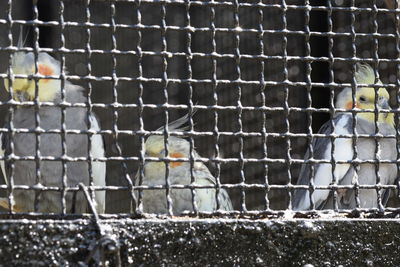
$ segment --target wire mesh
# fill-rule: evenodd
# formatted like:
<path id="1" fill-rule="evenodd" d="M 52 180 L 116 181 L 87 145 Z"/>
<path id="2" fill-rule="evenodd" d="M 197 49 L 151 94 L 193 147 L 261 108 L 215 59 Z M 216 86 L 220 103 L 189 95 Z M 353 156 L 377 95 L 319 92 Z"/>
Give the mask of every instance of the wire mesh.
<path id="1" fill-rule="evenodd" d="M 185 192 L 185 209 L 194 214 L 281 214 L 293 209 L 295 191 L 307 190 L 310 194 L 310 210 L 318 209 L 317 195 L 324 190 L 333 194 L 333 210 L 341 212 L 371 212 L 398 211 L 398 180 L 386 184 L 385 164 L 399 166 L 397 151 L 395 158 L 380 158 L 384 139 L 398 140 L 397 131 L 383 136 L 379 131 L 378 88 L 386 88 L 390 95 L 391 112 L 397 121 L 399 35 L 397 3 L 393 1 L 297 1 L 293 0 L 259 1 L 41 1 L 31 2 L 12 0 L 0 2 L 0 54 L 3 80 L 34 78 L 36 96 L 27 102 L 14 101 L 16 86 L 12 81 L 10 93 L 1 89 L 0 123 L 5 125 L 0 131 L 8 137 L 9 148 L 3 158 L 10 171 L 0 188 L 10 205 L 19 199 L 14 190 L 34 191 L 34 212 L 39 212 L 42 193 L 49 190 L 59 195 L 60 213 L 71 213 L 71 201 L 84 201 L 83 189 L 71 181 L 70 174 L 81 163 L 85 163 L 85 173 L 72 179 L 86 185 L 93 200 L 98 192 L 106 192 L 106 213 L 122 214 L 146 212 L 146 195 L 157 191 L 152 202 L 162 202 L 168 215 L 176 214 L 177 192 Z M 375 131 L 362 135 L 355 129 L 348 135 L 316 133 L 326 121 L 333 127 L 338 114 L 335 99 L 343 88 L 352 88 L 352 99 L 355 104 L 360 82 L 355 80 L 356 63 L 367 63 L 373 68 L 376 81 L 367 84 L 375 89 L 374 118 Z M 40 83 L 44 78 L 61 81 L 60 102 L 40 101 Z M 19 73 L 12 69 L 12 61 L 17 51 L 33 52 L 35 65 L 32 73 Z M 49 53 L 60 62 L 59 75 L 40 75 L 40 53 Z M 14 151 L 15 137 L 34 133 L 35 153 L 20 155 Z M 60 112 L 60 126 L 46 129 L 39 110 L 57 107 Z M 26 183 L 15 183 L 15 175 L 23 173 L 18 166 L 19 161 L 34 162 L 35 175 Z M 33 120 L 29 127 L 14 127 L 16 109 L 35 109 Z M 359 155 L 358 139 L 375 139 L 374 157 L 363 159 Z M 350 160 L 337 159 L 335 153 L 342 150 L 334 141 L 341 138 L 352 140 L 352 150 L 342 152 L 353 154 Z M 70 128 L 68 118 L 74 109 L 86 112 L 85 127 Z M 83 155 L 70 156 L 68 146 L 72 135 L 87 137 L 82 141 Z M 331 158 L 318 158 L 314 142 L 319 139 L 330 140 Z M 59 180 L 47 184 L 42 178 L 46 176 L 46 162 L 58 162 Z M 367 163 L 374 165 L 375 182 L 364 184 L 358 172 Z M 70 83 L 84 88 L 84 98 L 72 103 L 68 101 L 68 87 Z M 323 163 L 331 164 L 331 181 L 321 185 L 316 173 Z M 158 162 L 156 171 L 164 176 L 162 184 L 152 184 L 145 178 L 151 171 L 145 167 Z M 93 137 L 100 135 L 105 141 L 105 156 L 92 156 Z M 152 136 L 164 136 L 160 154 L 150 154 L 147 140 Z M 346 183 L 335 172 L 346 164 L 356 170 L 352 182 Z M 175 157 L 174 137 L 187 140 L 187 154 L 183 157 Z M 106 185 L 96 185 L 96 168 L 98 162 L 106 162 Z M 354 192 L 355 207 L 343 210 L 338 204 L 345 192 Z M 169 129 L 167 124 L 189 113 L 186 131 Z M 56 155 L 43 152 L 49 144 L 43 141 L 48 134 L 58 135 Z M 364 189 L 376 192 L 377 206 L 365 206 L 362 202 Z M 297 185 L 302 165 L 310 167 L 309 183 Z M 202 185 L 198 176 L 203 165 L 209 170 L 212 181 Z M 206 201 L 216 201 L 216 208 L 204 211 L 199 204 L 208 188 Z M 27 37 L 23 48 L 16 45 L 21 24 Z M 190 166 L 183 171 L 184 180 L 177 180 L 175 166 Z M 222 211 L 226 192 L 233 205 L 230 211 Z M 92 130 L 91 112 L 97 115 L 100 129 Z M 359 111 L 354 103 L 352 124 L 357 125 Z M 384 203 L 385 191 L 380 189 L 387 189 L 392 193 L 388 203 Z"/>

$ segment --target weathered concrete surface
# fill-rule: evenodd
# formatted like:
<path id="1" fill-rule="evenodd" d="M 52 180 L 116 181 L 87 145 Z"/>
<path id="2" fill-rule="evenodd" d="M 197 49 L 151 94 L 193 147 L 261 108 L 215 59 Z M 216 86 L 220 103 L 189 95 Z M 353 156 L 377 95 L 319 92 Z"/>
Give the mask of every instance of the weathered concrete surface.
<path id="1" fill-rule="evenodd" d="M 397 266 L 400 262 L 400 220 L 392 219 L 343 219 L 329 220 L 293 219 L 289 220 L 275 219 L 252 220 L 238 219 L 196 219 L 144 220 L 120 219 L 101 221 L 109 226 L 104 228 L 107 233 L 118 242 L 119 249 L 105 255 L 111 266 L 119 264 L 126 267 L 129 262 L 132 266 L 141 265 L 177 265 L 188 264 L 197 266 L 203 265 L 303 266 L 308 263 L 317 266 Z M 84 264 L 99 237 L 98 231 L 90 219 L 78 219 L 76 220 L 39 220 L 35 222 L 27 220 L 0 220 L 0 265 L 59 265 L 69 265 Z M 100 254 L 93 253 L 92 258 L 89 263 L 93 264 Z"/>

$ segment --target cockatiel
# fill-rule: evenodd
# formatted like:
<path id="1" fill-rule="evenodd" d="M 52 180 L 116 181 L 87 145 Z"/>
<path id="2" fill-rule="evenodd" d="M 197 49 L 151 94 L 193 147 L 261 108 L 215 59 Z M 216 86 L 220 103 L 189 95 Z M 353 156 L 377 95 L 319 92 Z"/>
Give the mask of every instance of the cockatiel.
<path id="1" fill-rule="evenodd" d="M 166 191 L 165 189 L 152 189 L 150 190 L 143 190 L 142 197 L 143 211 L 147 213 L 164 214 L 168 214 Z M 162 161 L 147 161 L 144 165 L 144 175 L 142 185 L 155 186 L 166 185 L 166 164 Z M 168 179 L 171 185 L 191 185 L 191 169 L 190 162 L 170 162 Z M 192 193 L 190 189 L 171 189 L 169 193 L 172 200 L 172 207 L 173 215 L 178 215 L 185 211 L 193 211 L 192 197 Z M 217 182 L 204 163 L 195 161 L 199 156 L 193 148 L 193 156 L 194 160 L 192 173 L 194 178 L 194 185 L 204 186 L 209 185 L 215 185 Z M 204 211 L 211 212 L 217 210 L 216 193 L 216 189 L 212 188 L 205 188 L 203 189 L 195 189 L 196 195 L 196 202 L 198 211 Z M 185 139 L 174 136 L 168 136 L 168 157 L 175 158 L 190 159 L 190 143 Z M 156 135 L 150 135 L 145 142 L 145 155 L 149 157 L 166 158 L 165 149 L 164 136 Z M 219 204 L 219 210 L 223 210 L 228 211 L 233 209 L 229 195 L 224 189 L 220 189 L 218 194 Z M 188 120 L 188 115 L 168 124 L 168 130 L 178 132 L 185 129 L 180 127 Z M 140 172 L 138 170 L 135 180 L 135 184 L 139 186 L 139 176 Z M 164 130 L 163 126 L 156 131 Z"/>
<path id="2" fill-rule="evenodd" d="M 355 92 L 355 108 L 373 110 L 377 108 L 379 113 L 377 119 L 378 133 L 384 136 L 395 135 L 394 120 L 394 113 L 384 112 L 378 110 L 389 110 L 389 94 L 385 88 L 375 89 L 371 87 L 358 87 Z M 334 172 L 338 185 L 353 185 L 358 181 L 359 185 L 374 185 L 378 182 L 374 163 L 361 163 L 357 166 L 350 163 L 337 163 Z M 397 160 L 396 138 L 376 138 L 372 137 L 368 138 L 358 137 L 356 144 L 357 152 L 357 158 L 361 160 L 376 160 L 376 147 L 379 143 L 378 157 L 382 160 Z M 332 167 L 331 163 L 315 163 L 313 174 L 309 165 L 303 164 L 299 176 L 297 185 L 309 185 L 313 176 L 314 186 L 327 186 L 333 184 Z M 338 112 L 331 122 L 325 123 L 319 131 L 320 134 L 353 135 L 353 115 L 349 112 Z M 376 133 L 375 119 L 375 112 L 361 112 L 356 113 L 356 125 L 355 129 L 357 134 L 372 135 Z M 336 138 L 334 142 L 334 161 L 348 161 L 353 160 L 353 138 Z M 314 159 L 332 160 L 332 141 L 330 137 L 325 138 L 314 138 L 312 143 Z M 334 209 L 333 194 L 328 190 L 316 189 L 311 196 L 316 209 Z M 337 194 L 338 209 L 353 209 L 357 207 L 356 203 L 355 190 L 351 189 L 338 189 Z M 384 185 L 393 185 L 397 176 L 397 168 L 395 163 L 379 163 L 380 183 Z M 375 84 L 375 72 L 368 64 L 357 64 L 355 76 L 357 84 Z M 359 189 L 360 208 L 379 208 L 377 189 Z M 305 189 L 295 189 L 292 205 L 294 210 L 306 210 L 311 208 L 310 197 L 310 191 Z M 351 110 L 353 106 L 351 88 L 345 88 L 338 94 L 335 108 Z M 381 189 L 382 204 L 386 205 L 390 191 Z M 306 152 L 305 159 L 311 159 L 310 151 Z M 374 99 L 376 90 L 378 99 Z M 331 126 L 332 122 L 335 128 Z"/>
<path id="3" fill-rule="evenodd" d="M 61 70 L 60 62 L 45 52 L 38 53 L 37 64 L 37 73 L 35 66 L 35 58 L 33 53 L 17 52 L 12 55 L 11 73 L 12 83 L 6 78 L 4 82 L 5 89 L 13 92 L 13 99 L 21 102 L 34 100 L 36 87 L 34 78 L 14 78 L 14 74 L 53 76 L 53 78 L 44 77 L 37 80 L 38 102 L 50 102 L 56 104 L 61 104 L 61 81 L 59 77 Z M 14 189 L 12 193 L 12 209 L 17 212 L 25 212 L 58 213 L 62 212 L 62 191 L 41 191 Z M 7 132 L 2 135 L 1 144 L 5 157 L 12 155 L 23 157 L 36 155 L 36 140 L 35 133 L 13 133 Z M 94 114 L 88 114 L 87 108 L 81 107 L 65 107 L 65 130 L 86 130 L 100 131 L 99 123 Z M 104 157 L 104 147 L 102 138 L 100 134 L 94 134 L 91 138 L 90 154 L 92 158 L 91 164 L 92 168 L 93 186 L 105 186 L 105 163 L 92 160 Z M 61 160 L 53 161 L 41 160 L 39 166 L 40 170 L 39 183 L 44 186 L 63 188 L 63 164 Z M 13 185 L 37 185 L 36 162 L 32 161 L 14 160 Z M 89 164 L 85 161 L 66 161 L 66 186 L 73 187 L 81 183 L 89 186 Z M 38 106 L 39 127 L 44 130 L 62 130 L 62 109 L 58 106 Z M 39 150 L 42 157 L 62 157 L 62 133 L 41 133 L 39 136 L 40 142 Z M 66 157 L 89 157 L 88 148 L 89 138 L 87 133 L 80 134 L 65 134 Z M 18 106 L 13 109 L 12 128 L 35 130 L 35 106 Z M 82 192 L 67 192 L 66 197 L 66 213 L 87 213 L 87 202 Z M 84 88 L 64 81 L 65 102 L 73 104 L 78 103 L 87 103 L 87 98 L 84 94 Z M 105 191 L 95 191 L 96 211 L 103 214 L 105 210 Z M 10 178 L 10 161 L 5 160 L 2 169 L 7 184 Z M 0 206 L 9 209 L 8 198 L 1 198 Z M 9 121 L 5 127 L 9 128 Z M 10 145 L 13 141 L 13 149 Z"/>

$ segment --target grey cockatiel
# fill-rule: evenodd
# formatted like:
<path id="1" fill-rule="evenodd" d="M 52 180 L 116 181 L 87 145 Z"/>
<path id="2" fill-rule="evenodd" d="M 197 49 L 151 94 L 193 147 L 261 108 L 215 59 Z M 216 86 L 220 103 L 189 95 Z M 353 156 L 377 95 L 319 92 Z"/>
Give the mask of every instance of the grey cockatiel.
<path id="1" fill-rule="evenodd" d="M 35 211 L 35 204 L 38 212 L 51 213 L 58 213 L 62 211 L 61 198 L 63 193 L 55 191 L 38 191 L 13 189 L 13 211 L 22 212 L 28 212 Z M 16 156 L 36 156 L 36 138 L 34 133 L 15 133 L 12 138 L 11 133 L 4 133 L 1 139 L 3 151 L 6 156 L 12 153 Z M 65 129 L 70 130 L 87 130 L 90 124 L 91 130 L 98 131 L 100 127 L 96 117 L 92 114 L 88 117 L 86 108 L 82 107 L 66 108 L 65 109 Z M 39 183 L 44 186 L 63 188 L 62 161 L 49 161 L 41 160 Z M 41 102 L 61 103 L 61 79 L 39 78 L 37 83 L 38 99 Z M 33 185 L 37 184 L 36 161 L 14 161 L 13 181 L 14 185 Z M 89 186 L 89 165 L 84 161 L 66 162 L 66 186 L 77 186 L 80 182 Z M 62 157 L 62 138 L 60 133 L 40 133 L 40 157 Z M 44 130 L 62 130 L 61 119 L 62 113 L 60 107 L 46 107 L 42 106 L 38 108 L 39 127 Z M 65 140 L 66 156 L 71 157 L 88 157 L 88 134 L 67 134 Z M 28 78 L 12 78 L 12 90 L 15 101 L 33 101 L 35 97 L 35 80 Z M 31 75 L 36 73 L 33 53 L 18 52 L 13 55 L 11 68 L 13 74 Z M 35 107 L 14 107 L 12 122 L 12 127 L 18 129 L 35 129 Z M 44 76 L 59 76 L 61 71 L 59 62 L 48 54 L 42 52 L 38 54 L 37 73 Z M 87 202 L 82 192 L 77 193 L 69 192 L 66 196 L 66 213 L 83 213 L 87 211 Z M 87 99 L 84 95 L 84 89 L 65 80 L 65 101 L 72 104 L 77 103 L 87 103 Z M 93 186 L 105 186 L 105 162 L 92 161 Z M 98 133 L 91 137 L 91 158 L 99 158 L 104 157 L 104 149 L 102 137 Z M 105 191 L 95 191 L 96 210 L 102 214 L 105 210 Z M 2 167 L 7 183 L 10 178 L 10 162 L 6 160 Z M 8 198 L 0 199 L 0 205 L 8 209 Z M 10 91 L 10 83 L 6 78 L 5 83 L 6 90 Z M 13 143 L 13 152 L 10 146 L 11 139 Z"/>
<path id="2" fill-rule="evenodd" d="M 373 185 L 377 183 L 375 165 L 370 163 L 361 163 L 356 167 L 352 164 L 337 164 L 334 172 L 338 185 L 352 185 L 358 180 L 359 185 Z M 327 186 L 333 183 L 332 168 L 331 163 L 319 163 L 314 165 L 314 175 L 309 165 L 302 165 L 297 185 L 309 185 L 312 175 L 316 186 Z M 353 135 L 353 118 L 351 112 L 340 112 L 333 118 L 334 130 L 329 121 L 320 128 L 319 134 Z M 355 93 L 355 107 L 361 109 L 375 109 L 375 89 L 370 87 L 358 87 Z M 334 160 L 338 161 L 353 160 L 353 143 L 352 138 L 335 138 Z M 356 134 L 375 134 L 375 112 L 357 112 Z M 376 143 L 374 138 L 363 138 L 359 137 L 356 143 L 358 160 L 375 160 Z M 329 138 L 314 138 L 312 143 L 314 159 L 331 160 L 332 142 Z M 381 160 L 397 160 L 396 138 L 378 138 L 379 149 L 378 156 Z M 329 190 L 316 189 L 312 195 L 316 209 L 334 209 L 333 195 Z M 393 113 L 380 112 L 377 119 L 379 131 L 383 136 L 396 135 Z M 351 209 L 356 208 L 355 189 L 340 189 L 337 193 L 338 209 Z M 397 177 L 397 169 L 396 164 L 388 163 L 379 163 L 380 183 L 384 185 L 392 185 Z M 360 208 L 378 208 L 377 189 L 359 189 Z M 311 208 L 310 197 L 310 190 L 296 189 L 293 198 L 293 210 L 306 210 Z M 357 84 L 375 84 L 375 75 L 373 70 L 369 65 L 357 64 L 357 70 L 355 74 Z M 351 110 L 353 106 L 351 88 L 345 88 L 338 95 L 335 105 L 338 108 Z M 376 104 L 378 110 L 384 109 L 389 110 L 389 95 L 386 89 L 380 88 L 377 92 L 378 97 Z M 381 189 L 382 204 L 386 206 L 390 191 Z M 310 158 L 310 151 L 306 152 L 305 160 Z"/>
<path id="3" fill-rule="evenodd" d="M 168 214 L 166 193 L 166 189 L 155 190 L 143 190 L 143 211 L 147 213 Z M 166 166 L 164 162 L 160 161 L 147 161 L 144 166 L 144 170 L 143 185 L 158 186 L 166 184 Z M 191 184 L 191 179 L 190 162 L 169 162 L 169 173 L 168 178 L 171 185 L 187 185 Z M 190 189 L 170 189 L 170 195 L 172 202 L 172 208 L 174 216 L 185 211 L 193 211 L 192 198 L 192 194 Z M 199 211 L 213 211 L 217 210 L 216 191 L 213 187 L 205 189 L 195 189 L 197 207 Z M 168 152 L 170 158 L 178 158 L 189 159 L 190 151 L 190 143 L 185 139 L 174 136 L 169 136 L 168 141 Z M 153 135 L 148 137 L 145 143 L 145 155 L 150 157 L 165 158 L 165 151 L 164 136 L 157 135 Z M 193 162 L 193 170 L 194 184 L 200 186 L 213 185 L 217 182 L 203 162 Z M 232 204 L 228 194 L 225 189 L 220 189 L 218 196 L 220 205 L 219 209 L 227 211 L 232 210 Z M 187 115 L 169 124 L 168 131 L 181 131 L 184 129 L 179 127 L 187 121 Z M 193 154 L 194 160 L 201 157 L 193 149 Z M 135 184 L 139 185 L 139 171 L 135 179 Z M 162 126 L 161 128 L 157 130 L 163 130 Z"/>

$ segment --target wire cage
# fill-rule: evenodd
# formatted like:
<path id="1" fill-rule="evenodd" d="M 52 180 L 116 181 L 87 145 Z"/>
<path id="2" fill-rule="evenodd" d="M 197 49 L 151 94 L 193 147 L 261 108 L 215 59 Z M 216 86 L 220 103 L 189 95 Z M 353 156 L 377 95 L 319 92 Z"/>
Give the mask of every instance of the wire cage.
<path id="1" fill-rule="evenodd" d="M 290 209 L 290 201 L 304 155 L 313 135 L 322 124 L 335 114 L 333 98 L 353 80 L 355 62 L 366 62 L 373 65 L 391 96 L 391 103 L 395 108 L 397 72 L 396 64 L 397 42 L 396 13 L 389 10 L 383 1 L 356 1 L 352 4 L 336 1 L 324 5 L 300 4 L 295 1 L 257 2 L 228 2 L 142 1 L 138 2 L 76 1 L 45 3 L 41 1 L 31 7 L 22 1 L 3 1 L 2 6 L 2 62 L 9 62 L 12 54 L 20 49 L 24 51 L 49 52 L 65 65 L 64 79 L 83 87 L 90 100 L 86 104 L 98 115 L 105 143 L 107 168 L 107 213 L 129 212 L 131 196 L 126 174 L 133 180 L 136 172 L 144 162 L 142 142 L 156 129 L 165 124 L 167 112 L 169 122 L 189 112 L 198 111 L 190 120 L 193 128 L 187 136 L 193 141 L 192 145 L 203 159 L 220 186 L 227 189 L 235 210 L 242 212 L 251 211 L 269 211 Z M 16 47 L 18 31 L 26 32 L 25 46 L 32 49 Z M 3 89 L 3 119 L 10 104 L 8 93 Z M 3 79 L 7 79 L 8 64 L 3 64 Z M 111 190 L 112 186 L 121 187 L 121 191 Z M 395 207 L 394 198 L 389 205 Z"/>
<path id="2" fill-rule="evenodd" d="M 331 193 L 335 203 L 329 211 L 351 214 L 397 212 L 399 207 L 398 192 L 398 102 L 399 14 L 396 0 L 308 1 L 286 0 L 260 1 L 150 1 L 43 1 L 5 0 L 0 2 L 0 41 L 1 77 L 3 81 L 13 81 L 1 90 L 0 122 L 2 137 L 33 134 L 34 154 L 20 156 L 14 151 L 13 138 L 3 138 L 3 147 L 6 151 L 2 159 L 6 166 L 14 166 L 3 179 L 0 196 L 5 198 L 10 209 L 17 198 L 12 195 L 19 190 L 34 192 L 34 209 L 20 212 L 3 207 L 1 212 L 8 216 L 40 215 L 41 194 L 47 190 L 57 192 L 61 208 L 59 215 L 68 216 L 68 200 L 78 201 L 76 197 L 65 198 L 78 192 L 91 208 L 86 211 L 96 213 L 93 204 L 95 192 L 105 192 L 105 216 L 143 215 L 145 191 L 162 192 L 154 202 L 167 202 L 165 215 L 181 215 L 173 212 L 174 202 L 170 197 L 175 191 L 184 190 L 192 195 L 186 214 L 221 217 L 287 215 L 290 210 L 297 216 L 322 214 L 316 202 L 319 192 Z M 322 125 L 332 123 L 343 110 L 337 110 L 335 100 L 344 88 L 351 88 L 350 100 L 357 101 L 357 88 L 369 86 L 374 89 L 373 109 L 366 111 L 354 104 L 350 109 L 352 125 L 357 125 L 357 113 L 378 114 L 371 123 L 377 127 L 366 136 L 358 135 L 355 126 L 347 136 L 341 136 L 331 132 L 317 134 Z M 331 147 L 340 137 L 350 141 L 354 150 L 358 139 L 370 139 L 376 143 L 372 158 L 363 160 L 351 150 L 342 152 L 353 156 L 345 162 L 341 159 L 306 157 L 315 147 L 315 140 L 328 140 Z M 61 96 L 66 94 L 65 84 L 71 83 L 83 87 L 84 101 L 71 104 L 66 101 L 40 103 L 39 83 L 42 79 L 61 80 Z M 105 155 L 97 158 L 90 155 L 74 157 L 68 156 L 67 135 L 83 135 L 90 139 L 99 134 L 104 140 Z M 162 136 L 163 152 L 172 149 L 172 137 L 188 140 L 189 154 L 181 158 L 148 154 L 146 143 L 150 136 Z M 100 128 L 91 132 L 90 125 L 77 129 L 65 129 L 65 109 L 82 108 L 97 115 Z M 336 176 L 321 185 L 314 170 L 323 164 L 334 166 L 331 172 L 343 165 L 350 166 L 356 173 L 350 182 L 346 183 Z M 390 109 L 382 112 L 395 118 L 392 134 L 379 133 L 379 88 L 385 88 L 389 93 Z M 60 128 L 44 130 L 38 111 L 52 105 L 61 108 Z M 23 185 L 10 180 L 19 161 L 31 161 L 36 174 Z M 69 184 L 66 169 L 73 162 L 87 162 L 86 183 Z M 15 101 L 16 79 L 33 79 L 34 97 L 27 102 Z M 32 73 L 22 73 L 13 69 L 13 58 L 20 51 L 33 54 L 34 62 Z M 58 75 L 39 73 L 39 53 L 50 53 L 60 64 Z M 160 162 L 157 172 L 164 173 L 165 185 L 146 184 L 146 165 L 150 162 Z M 204 197 L 195 188 L 214 189 L 208 197 L 217 200 L 217 207 L 207 212 L 197 209 L 196 199 Z M 42 166 L 45 161 L 59 162 L 60 181 L 44 184 L 40 177 L 48 171 Z M 31 107 L 31 127 L 14 127 L 13 120 L 16 110 Z M 47 156 L 39 148 L 48 146 L 40 138 L 50 133 L 60 135 L 60 140 L 50 146 L 62 152 L 57 156 Z M 355 79 L 358 63 L 370 64 L 374 74 L 374 82 L 360 82 Z M 95 185 L 91 161 L 106 163 L 106 185 Z M 189 163 L 188 182 L 181 184 L 167 176 L 175 174 L 171 166 Z M 293 205 L 295 191 L 308 191 L 310 206 L 298 212 Z M 196 163 L 208 169 L 212 178 L 207 185 L 197 183 L 194 170 Z M 374 182 L 365 184 L 357 173 L 365 163 L 373 164 Z M 389 159 L 381 159 L 381 140 L 391 140 L 395 155 Z M 355 206 L 345 210 L 338 205 L 343 192 L 353 192 Z M 185 131 L 164 128 L 169 123 L 189 113 Z M 362 205 L 363 190 L 375 191 L 376 205 Z M 225 192 L 232 203 L 232 209 L 220 210 L 221 192 Z M 314 169 L 307 183 L 299 183 L 301 167 Z M 396 178 L 386 182 L 385 163 L 395 168 Z M 22 30 L 23 46 L 17 45 Z M 81 144 L 90 150 L 90 140 Z M 390 192 L 387 203 L 384 195 Z"/>

